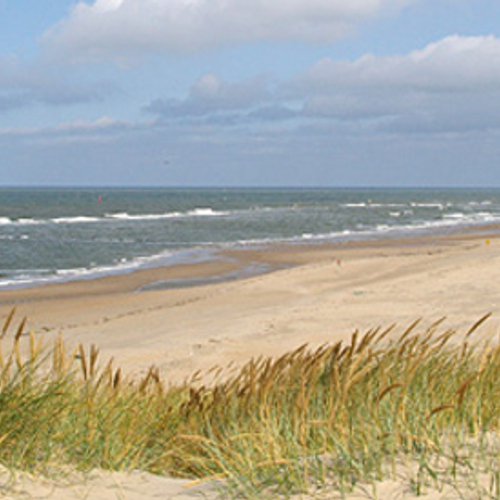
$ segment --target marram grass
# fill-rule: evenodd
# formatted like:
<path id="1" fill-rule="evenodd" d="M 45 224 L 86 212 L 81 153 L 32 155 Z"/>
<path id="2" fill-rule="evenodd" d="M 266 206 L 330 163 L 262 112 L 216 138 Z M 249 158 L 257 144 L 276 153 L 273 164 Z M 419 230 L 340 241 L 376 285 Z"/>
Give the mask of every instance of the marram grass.
<path id="1" fill-rule="evenodd" d="M 141 380 L 128 379 L 111 361 L 101 367 L 96 346 L 68 351 L 60 339 L 51 348 L 43 347 L 34 334 L 25 334 L 25 320 L 15 327 L 12 312 L 0 333 L 0 463 L 12 469 L 47 471 L 70 465 L 79 469 L 140 470 L 201 480 L 221 477 L 239 495 L 288 495 L 331 488 L 344 493 L 357 484 L 370 484 L 398 474 L 402 464 L 408 463 L 409 481 L 417 495 L 429 484 L 459 484 L 490 474 L 485 498 L 500 498 L 500 345 L 481 345 L 473 341 L 474 330 L 488 317 L 484 317 L 459 339 L 455 331 L 441 331 L 439 322 L 421 332 L 417 321 L 395 340 L 391 330 L 374 329 L 361 336 L 355 332 L 349 344 L 336 343 L 311 350 L 305 345 L 276 359 L 261 358 L 252 360 L 235 372 L 224 372 L 207 386 L 195 379 L 178 386 L 165 385 L 155 367 Z"/>

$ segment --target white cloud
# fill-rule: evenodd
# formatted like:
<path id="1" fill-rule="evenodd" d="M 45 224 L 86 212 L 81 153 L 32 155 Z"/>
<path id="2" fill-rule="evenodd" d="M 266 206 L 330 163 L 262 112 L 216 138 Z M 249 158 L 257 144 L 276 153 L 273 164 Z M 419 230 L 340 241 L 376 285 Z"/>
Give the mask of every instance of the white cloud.
<path id="1" fill-rule="evenodd" d="M 326 117 L 342 120 L 378 120 L 380 126 L 397 125 L 398 129 L 430 131 L 435 130 L 500 127 L 500 39 L 493 36 L 479 37 L 467 37 L 451 36 L 406 55 L 382 57 L 367 55 L 353 62 L 325 59 L 317 63 L 308 71 L 286 86 L 284 93 L 290 97 L 304 99 L 303 113 L 309 116 Z"/>
<path id="2" fill-rule="evenodd" d="M 45 33 L 42 39 L 51 49 L 73 61 L 127 58 L 139 54 L 144 50 L 175 51 L 192 51 L 220 45 L 250 41 L 293 39 L 310 42 L 332 42 L 352 31 L 360 23 L 383 13 L 388 10 L 401 8 L 408 4 L 422 0 L 201 0 L 96 0 L 91 4 L 81 2 L 75 5 L 65 19 Z"/>
<path id="3" fill-rule="evenodd" d="M 301 78 L 301 83 L 309 88 L 313 87 L 319 90 L 329 88 L 333 85 L 345 88 L 401 87 L 405 86 L 415 90 L 431 91 L 475 89 L 479 86 L 497 86 L 500 79 L 500 40 L 494 36 L 478 37 L 469 37 L 451 36 L 403 56 L 376 57 L 371 55 L 366 55 L 353 62 L 341 62 L 325 59 L 319 62 Z"/>

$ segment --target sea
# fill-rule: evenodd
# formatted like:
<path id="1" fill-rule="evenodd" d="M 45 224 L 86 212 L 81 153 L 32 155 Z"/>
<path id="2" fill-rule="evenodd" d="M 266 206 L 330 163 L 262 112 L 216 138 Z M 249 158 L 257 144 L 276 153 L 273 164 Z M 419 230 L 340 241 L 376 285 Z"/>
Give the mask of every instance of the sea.
<path id="1" fill-rule="evenodd" d="M 0 289 L 26 287 L 49 283 L 93 278 L 147 268 L 215 259 L 220 249 L 260 247 L 280 242 L 294 245 L 447 233 L 473 226 L 500 222 L 500 190 L 484 189 L 245 189 L 67 188 L 0 188 Z"/>

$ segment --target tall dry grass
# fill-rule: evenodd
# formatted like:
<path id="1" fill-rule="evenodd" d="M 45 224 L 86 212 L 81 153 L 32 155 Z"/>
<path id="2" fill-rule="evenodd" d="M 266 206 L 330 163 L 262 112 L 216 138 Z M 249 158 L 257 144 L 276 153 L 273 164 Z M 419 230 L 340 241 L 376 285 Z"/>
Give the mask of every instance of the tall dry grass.
<path id="1" fill-rule="evenodd" d="M 24 320 L 15 328 L 12 314 L 6 319 L 0 341 L 0 462 L 12 468 L 46 470 L 66 464 L 81 469 L 141 470 L 190 478 L 221 478 L 243 495 L 284 494 L 330 488 L 346 491 L 357 483 L 372 483 L 397 473 L 402 462 L 409 461 L 413 488 L 417 494 L 430 482 L 460 480 L 491 472 L 491 491 L 500 491 L 499 445 L 500 409 L 500 345 L 487 344 L 480 347 L 473 339 L 475 330 L 487 317 L 482 318 L 457 342 L 454 330 L 441 331 L 440 321 L 423 331 L 416 322 L 394 341 L 390 330 L 373 329 L 362 336 L 355 332 L 349 344 L 336 343 L 311 350 L 305 345 L 276 359 L 261 358 L 252 360 L 233 374 L 223 371 L 220 378 L 206 386 L 192 380 L 178 386 L 166 386 L 155 367 L 141 380 L 130 380 L 110 361 L 101 367 L 96 346 L 87 350 L 81 346 L 69 353 L 60 339 L 47 351 L 33 334 L 26 334 Z"/>

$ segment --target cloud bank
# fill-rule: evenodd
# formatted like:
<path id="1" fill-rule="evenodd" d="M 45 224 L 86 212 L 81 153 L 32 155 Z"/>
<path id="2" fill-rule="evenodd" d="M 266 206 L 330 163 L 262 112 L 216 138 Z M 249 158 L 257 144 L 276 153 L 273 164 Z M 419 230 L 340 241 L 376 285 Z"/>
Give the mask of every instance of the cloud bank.
<path id="1" fill-rule="evenodd" d="M 287 90 L 292 96 L 304 98 L 304 115 L 343 120 L 372 120 L 380 126 L 400 130 L 430 132 L 442 130 L 459 130 L 496 127 L 500 126 L 500 40 L 494 36 L 478 37 L 450 36 L 404 56 L 378 57 L 367 55 L 353 62 L 342 62 L 326 59 L 320 61 L 289 85 Z"/>
<path id="2" fill-rule="evenodd" d="M 79 2 L 71 10 L 68 16 L 45 33 L 42 39 L 45 45 L 75 62 L 113 58 L 119 59 L 137 55 L 146 50 L 186 52 L 243 42 L 286 40 L 309 42 L 332 42 L 351 32 L 362 22 L 380 15 L 387 11 L 402 8 L 409 4 L 424 0 L 246 0 L 96 0 L 90 4 Z"/>
<path id="3" fill-rule="evenodd" d="M 69 77 L 52 68 L 48 68 L 43 65 L 34 64 L 28 65 L 14 57 L 5 57 L 0 59 L 0 113 L 34 105 L 41 104 L 52 106 L 63 106 L 102 101 L 114 91 L 114 85 L 107 81 L 85 83 Z"/>
<path id="4" fill-rule="evenodd" d="M 185 99 L 158 98 L 145 109 L 165 119 L 211 120 L 215 123 L 229 125 L 251 120 L 282 122 L 292 119 L 306 121 L 329 121 L 346 130 L 410 133 L 456 132 L 500 127 L 500 39 L 493 36 L 477 37 L 451 36 L 404 55 L 392 56 L 380 56 L 366 55 L 354 61 L 338 61 L 327 58 L 317 62 L 307 71 L 273 88 L 263 79 L 229 83 L 212 74 L 207 74 L 194 83 Z M 220 117 L 226 115 L 225 123 Z"/>

